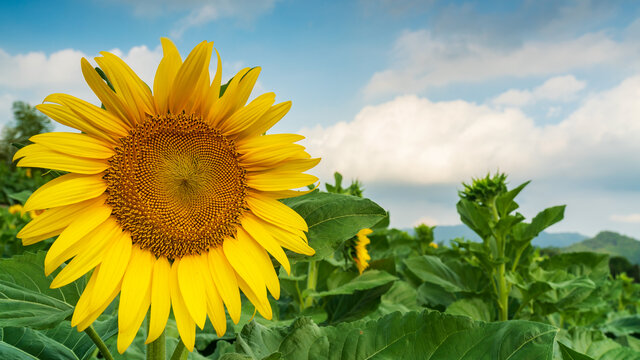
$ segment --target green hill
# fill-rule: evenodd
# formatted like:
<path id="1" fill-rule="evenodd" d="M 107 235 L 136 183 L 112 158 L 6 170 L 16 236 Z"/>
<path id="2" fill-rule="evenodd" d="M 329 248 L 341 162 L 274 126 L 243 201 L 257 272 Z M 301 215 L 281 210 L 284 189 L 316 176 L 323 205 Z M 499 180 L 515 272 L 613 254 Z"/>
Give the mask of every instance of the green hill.
<path id="1" fill-rule="evenodd" d="M 607 253 L 613 256 L 619 256 L 626 257 L 631 263 L 640 264 L 640 241 L 611 231 L 602 231 L 593 238 L 584 240 L 580 242 L 571 245 L 563 249 L 562 252 L 571 252 L 590 251 L 603 253 Z"/>

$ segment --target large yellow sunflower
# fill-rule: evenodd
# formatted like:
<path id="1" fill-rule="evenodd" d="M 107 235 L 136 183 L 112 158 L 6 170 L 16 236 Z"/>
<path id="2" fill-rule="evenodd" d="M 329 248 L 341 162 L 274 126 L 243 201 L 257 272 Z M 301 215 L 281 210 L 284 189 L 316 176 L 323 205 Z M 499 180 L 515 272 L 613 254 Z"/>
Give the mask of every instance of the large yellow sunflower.
<path id="1" fill-rule="evenodd" d="M 280 292 L 279 282 L 268 253 L 289 272 L 290 266 L 283 247 L 302 254 L 315 254 L 306 241 L 307 224 L 299 215 L 277 200 L 302 194 L 293 190 L 315 182 L 317 177 L 301 173 L 318 164 L 296 143 L 304 137 L 292 134 L 263 135 L 290 110 L 290 101 L 274 105 L 275 95 L 267 92 L 246 105 L 259 73 L 260 68 L 242 69 L 225 87 L 221 85 L 220 56 L 214 78 L 210 82 L 209 65 L 214 43 L 205 41 L 196 46 L 184 61 L 172 41 L 162 38 L 163 56 L 156 73 L 152 91 L 121 59 L 105 51 L 95 60 L 110 81 L 113 91 L 86 59 L 82 59 L 81 68 L 86 81 L 103 105 L 104 109 L 66 94 L 51 94 L 36 108 L 61 124 L 77 129 L 83 133 L 47 133 L 31 137 L 33 144 L 20 149 L 15 156 L 19 166 L 47 168 L 69 172 L 45 184 L 33 193 L 24 206 L 25 211 L 47 209 L 18 233 L 25 246 L 58 235 L 44 260 L 47 275 L 70 259 L 52 282 L 51 288 L 64 286 L 91 271 L 91 276 L 72 317 L 72 325 L 82 330 L 88 327 L 120 293 L 118 349 L 121 354 L 129 346 L 148 312 L 150 322 L 147 344 L 163 333 L 171 308 L 183 343 L 191 352 L 195 338 L 195 324 L 202 329 L 208 316 L 219 336 L 226 332 L 225 306 L 231 319 L 237 324 L 241 311 L 240 289 L 264 318 L 272 317 L 267 291 L 277 300 Z"/>

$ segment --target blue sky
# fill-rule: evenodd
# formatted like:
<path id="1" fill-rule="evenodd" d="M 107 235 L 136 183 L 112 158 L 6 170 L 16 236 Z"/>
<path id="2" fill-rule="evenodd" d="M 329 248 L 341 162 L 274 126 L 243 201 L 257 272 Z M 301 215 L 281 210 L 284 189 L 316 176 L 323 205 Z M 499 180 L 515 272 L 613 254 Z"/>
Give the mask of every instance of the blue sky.
<path id="1" fill-rule="evenodd" d="M 640 100 L 640 5 L 633 1 L 604 2 L 596 1 L 416 1 L 410 0 L 328 1 L 318 2 L 283 0 L 165 1 L 88 0 L 3 2 L 0 7 L 0 125 L 11 119 L 11 102 L 19 99 L 38 104 L 48 93 L 63 92 L 96 102 L 80 75 L 79 57 L 92 58 L 105 49 L 121 55 L 145 81 L 151 82 L 161 54 L 159 37 L 170 36 L 184 55 L 201 40 L 213 40 L 222 57 L 226 77 L 243 67 L 259 65 L 263 69 L 255 93 L 275 91 L 280 101 L 293 100 L 293 109 L 274 130 L 304 133 L 309 152 L 324 159 L 314 172 L 326 181 L 335 169 L 364 182 L 367 195 L 391 211 L 393 226 L 408 227 L 423 221 L 442 225 L 460 223 L 455 212 L 456 192 L 462 182 L 498 169 L 509 173 L 512 185 L 532 179 L 520 201 L 524 215 L 530 217 L 547 205 L 568 204 L 565 220 L 551 230 L 578 231 L 590 236 L 605 228 L 640 238 Z"/>

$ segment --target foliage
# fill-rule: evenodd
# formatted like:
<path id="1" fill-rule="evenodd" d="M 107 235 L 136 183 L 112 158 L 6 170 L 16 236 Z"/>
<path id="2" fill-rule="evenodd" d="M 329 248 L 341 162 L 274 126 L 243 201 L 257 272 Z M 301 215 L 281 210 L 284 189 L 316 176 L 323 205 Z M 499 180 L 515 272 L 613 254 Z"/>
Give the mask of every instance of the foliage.
<path id="1" fill-rule="evenodd" d="M 410 232 L 389 228 L 389 213 L 364 196 L 359 182 L 350 190 L 341 187 L 342 178 L 337 176 L 335 185 L 327 186 L 329 192 L 313 191 L 306 195 L 282 201 L 307 220 L 309 244 L 317 251 L 311 258 L 289 254 L 292 264 L 290 274 L 279 268 L 281 298 L 272 301 L 273 318 L 267 321 L 256 314 L 250 302 L 244 299 L 241 319 L 237 326 L 229 320 L 227 333 L 218 338 L 209 322 L 196 336 L 196 350 L 189 355 L 189 359 L 407 359 L 640 359 L 640 286 L 623 272 L 610 273 L 610 264 L 618 264 L 616 269 L 628 269 L 625 263 L 610 261 L 608 255 L 591 252 L 564 253 L 535 249 L 530 243 L 543 230 L 562 219 L 564 206 L 547 208 L 528 221 L 517 210 L 516 196 L 528 183 L 509 190 L 503 173 L 473 181 L 461 191 L 457 208 L 463 222 L 482 238 L 482 242 L 454 239 L 446 246 L 434 244 L 434 227 L 419 225 Z M 86 276 L 61 289 L 48 289 L 53 275 L 44 277 L 43 262 L 48 241 L 23 249 L 13 237 L 30 216 L 4 208 L 0 213 L 3 224 L 2 241 L 5 259 L 0 259 L 0 358 L 33 359 L 96 359 L 101 357 L 87 334 L 78 332 L 70 326 L 69 317 L 86 281 Z M 123 356 L 116 353 L 117 299 L 93 325 L 116 359 L 145 359 L 145 330 L 142 326 L 131 346 Z M 371 228 L 369 251 L 371 265 L 360 275 L 349 252 L 355 235 L 363 228 Z M 166 328 L 168 354 L 179 342 L 175 322 L 171 315 Z"/>
<path id="2" fill-rule="evenodd" d="M 640 241 L 611 231 L 604 231 L 599 233 L 594 237 L 571 245 L 562 250 L 565 252 L 572 252 L 591 251 L 608 254 L 612 256 L 621 256 L 626 258 L 633 264 L 640 264 Z"/>

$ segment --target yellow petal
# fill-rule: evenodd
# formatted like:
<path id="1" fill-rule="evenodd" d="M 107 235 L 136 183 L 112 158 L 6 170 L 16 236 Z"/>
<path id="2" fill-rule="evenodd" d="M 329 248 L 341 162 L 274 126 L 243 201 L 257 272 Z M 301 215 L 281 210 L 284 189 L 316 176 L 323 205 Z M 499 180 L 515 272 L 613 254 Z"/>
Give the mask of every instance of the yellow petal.
<path id="1" fill-rule="evenodd" d="M 76 280 L 101 263 L 104 256 L 104 251 L 110 243 L 111 243 L 120 235 L 118 227 L 112 225 L 110 226 L 100 226 L 83 239 L 82 249 L 78 253 L 57 275 L 52 281 L 50 288 L 58 288 L 68 284 Z M 108 221 L 104 224 L 113 224 Z"/>
<path id="2" fill-rule="evenodd" d="M 209 270 L 208 256 L 204 254 L 195 259 L 198 267 L 198 273 L 202 274 L 204 289 L 205 287 L 207 313 L 211 322 L 215 329 L 218 336 L 220 337 L 224 335 L 226 331 L 226 317 L 222 300 L 220 294 L 216 288 L 212 277 Z"/>
<path id="3" fill-rule="evenodd" d="M 65 228 L 78 216 L 86 209 L 104 203 L 105 197 L 100 197 L 98 198 L 89 200 L 74 204 L 48 209 L 24 226 L 17 235 L 17 237 L 22 239 L 30 237 L 34 237 L 60 230 L 61 231 Z"/>
<path id="4" fill-rule="evenodd" d="M 149 331 L 147 339 L 144 343 L 148 344 L 158 338 L 165 328 L 170 311 L 171 306 L 170 291 L 169 287 L 171 266 L 168 260 L 164 257 L 160 257 L 155 261 L 152 274 L 151 293 L 151 306 Z"/>
<path id="5" fill-rule="evenodd" d="M 187 57 L 181 66 L 176 75 L 173 83 L 173 87 L 169 96 L 170 112 L 175 114 L 182 112 L 190 101 L 199 101 L 193 99 L 203 95 L 203 90 L 197 86 L 201 83 L 201 77 L 206 76 L 208 80 L 208 71 L 211 54 L 213 47 L 213 43 L 203 41 L 195 47 Z"/>
<path id="6" fill-rule="evenodd" d="M 195 343 L 195 322 L 191 317 L 187 309 L 179 287 L 178 278 L 178 268 L 180 260 L 176 258 L 172 265 L 170 275 L 170 287 L 172 308 L 181 340 L 189 351 L 192 351 Z"/>
<path id="7" fill-rule="evenodd" d="M 309 231 L 305 220 L 296 212 L 281 202 L 253 192 L 250 192 L 246 198 L 247 204 L 253 213 L 267 222 L 273 222 L 304 231 Z"/>
<path id="8" fill-rule="evenodd" d="M 137 246 L 133 246 L 130 260 L 123 278 L 120 299 L 118 318 L 119 329 L 127 329 L 132 326 L 137 319 L 141 307 L 144 303 L 145 298 L 141 294 L 150 293 L 152 271 L 155 260 L 154 255 L 147 250 L 142 250 Z"/>
<path id="9" fill-rule="evenodd" d="M 226 257 L 238 275 L 237 279 L 242 278 L 260 300 L 267 301 L 265 285 L 265 280 L 263 276 L 263 269 L 259 268 L 254 258 L 260 256 L 257 248 L 258 246 L 240 227 L 237 231 L 236 238 L 228 238 L 223 241 L 223 250 Z"/>
<path id="10" fill-rule="evenodd" d="M 217 247 L 209 250 L 208 256 L 210 273 L 217 289 L 225 303 L 230 316 L 233 322 L 237 324 L 240 318 L 241 312 L 241 303 L 236 274 L 231 265 L 224 254 L 222 247 Z"/>
<path id="11" fill-rule="evenodd" d="M 150 289 L 151 288 L 147 287 L 144 293 L 140 292 L 137 296 L 142 298 L 141 304 L 135 314 L 135 318 L 132 320 L 131 324 L 127 327 L 123 327 L 119 325 L 119 330 L 117 342 L 118 352 L 121 354 L 123 354 L 132 342 L 136 335 L 143 321 L 146 316 L 150 303 Z"/>
<path id="12" fill-rule="evenodd" d="M 115 144 L 117 141 L 116 137 L 113 137 L 101 130 L 95 127 L 92 122 L 89 122 L 76 114 L 76 113 L 66 106 L 54 104 L 41 104 L 36 106 L 36 108 L 43 113 L 59 123 L 66 126 L 77 129 L 92 136 L 106 141 Z"/>
<path id="13" fill-rule="evenodd" d="M 107 245 L 104 254 L 102 262 L 100 266 L 101 270 L 96 285 L 96 289 L 93 293 L 92 299 L 92 303 L 102 303 L 109 297 L 115 287 L 120 284 L 130 259 L 132 248 L 131 236 L 127 232 L 123 232 L 115 238 L 112 244 Z"/>
<path id="14" fill-rule="evenodd" d="M 273 223 L 267 222 L 262 224 L 282 246 L 294 252 L 310 256 L 315 254 L 315 250 L 309 246 L 303 233 L 295 234 L 287 230 L 280 227 Z"/>
<path id="15" fill-rule="evenodd" d="M 270 172 L 262 174 L 248 173 L 247 176 L 247 184 L 249 187 L 264 191 L 279 191 L 303 187 L 314 183 L 319 180 L 317 177 L 309 174 L 290 172 L 277 172 L 279 173 Z"/>
<path id="16" fill-rule="evenodd" d="M 98 265 L 94 270 L 81 295 L 76 304 L 73 315 L 71 321 L 71 326 L 75 326 L 89 315 L 91 314 L 91 309 L 92 305 L 91 298 L 92 297 L 99 271 L 100 266 Z"/>
<path id="17" fill-rule="evenodd" d="M 107 52 L 101 52 L 102 57 L 94 58 L 105 73 L 115 89 L 115 93 L 122 103 L 127 105 L 131 114 L 136 117 L 134 122 L 138 123 L 146 120 L 147 114 L 152 114 L 155 109 L 151 92 L 149 88 L 126 63 L 116 56 Z"/>
<path id="18" fill-rule="evenodd" d="M 32 136 L 29 140 L 35 143 L 55 151 L 73 156 L 97 159 L 107 159 L 114 155 L 115 153 L 108 143 L 91 137 L 85 134 L 77 133 L 51 132 Z"/>
<path id="19" fill-rule="evenodd" d="M 198 326 L 202 329 L 206 320 L 206 297 L 204 285 L 205 278 L 200 271 L 199 260 L 199 255 L 188 255 L 182 257 L 178 269 L 178 278 L 180 290 L 186 306 L 192 318 Z"/>
<path id="20" fill-rule="evenodd" d="M 65 174 L 48 182 L 33 193 L 26 202 L 24 206 L 24 211 L 39 210 L 73 204 L 98 197 L 104 193 L 107 187 L 106 182 L 98 175 Z"/>
<path id="21" fill-rule="evenodd" d="M 242 291 L 249 300 L 256 308 L 265 319 L 270 320 L 272 317 L 272 310 L 269 302 L 266 297 L 258 296 L 254 293 L 250 286 L 240 277 L 238 277 L 238 285 Z"/>
<path id="22" fill-rule="evenodd" d="M 53 94 L 48 96 L 43 100 L 46 102 L 53 102 L 61 104 L 69 108 L 82 120 L 93 127 L 107 133 L 110 138 L 121 138 L 127 136 L 129 126 L 123 122 L 123 120 L 103 109 L 78 98 L 65 94 Z"/>
<path id="23" fill-rule="evenodd" d="M 129 110 L 122 102 L 102 78 L 91 64 L 85 59 L 85 58 L 81 58 L 81 66 L 83 75 L 87 83 L 107 110 L 119 118 L 125 123 L 132 126 L 134 124 L 132 121 L 133 117 L 131 112 Z"/>
<path id="24" fill-rule="evenodd" d="M 252 137 L 260 135 L 265 133 L 286 115 L 290 109 L 292 104 L 290 100 L 273 106 L 256 122 L 251 126 L 246 129 L 242 132 L 237 135 L 238 138 Z"/>
<path id="25" fill-rule="evenodd" d="M 221 84 L 221 75 L 222 71 L 221 64 L 221 59 L 219 54 L 217 50 L 216 51 L 218 62 L 216 73 L 212 82 L 207 92 L 206 100 L 203 104 L 202 109 L 202 115 L 205 122 L 210 123 L 212 117 L 214 113 L 213 111 L 216 107 L 218 102 Z"/>
<path id="26" fill-rule="evenodd" d="M 112 302 L 119 293 L 120 289 L 120 283 L 118 285 L 108 299 L 104 303 L 100 305 L 92 312 L 78 322 L 77 327 L 78 331 L 83 331 L 97 319 L 105 310 Z"/>
<path id="27" fill-rule="evenodd" d="M 244 168 L 248 171 L 261 172 L 300 172 L 300 173 L 308 170 L 316 166 L 320 162 L 321 158 L 316 158 L 312 159 L 306 159 L 286 160 L 272 166 L 268 167 L 261 167 L 257 166 L 253 167 L 248 166 Z"/>
<path id="28" fill-rule="evenodd" d="M 206 120 L 214 127 L 217 127 L 219 123 L 235 112 L 236 108 L 235 109 L 236 100 L 233 95 L 240 82 L 240 79 L 246 75 L 251 69 L 249 68 L 244 68 L 237 73 L 229 82 L 223 95 L 216 104 L 210 115 L 210 119 Z"/>
<path id="29" fill-rule="evenodd" d="M 242 224 L 242 228 L 246 230 L 252 238 L 272 255 L 285 269 L 288 275 L 290 272 L 290 264 L 286 255 L 278 243 L 266 229 L 262 225 L 263 221 L 256 218 L 253 214 L 246 212 L 241 222 Z"/>
<path id="30" fill-rule="evenodd" d="M 62 232 L 53 244 L 47 253 L 44 264 L 45 268 L 45 274 L 49 275 L 66 260 L 76 255 L 83 246 L 81 240 L 87 237 L 91 237 L 96 234 L 90 234 L 102 226 L 111 215 L 111 207 L 107 205 L 97 205 L 86 209 L 73 220 Z M 102 227 L 108 228 L 110 224 L 106 224 Z"/>
<path id="31" fill-rule="evenodd" d="M 262 191 L 250 190 L 250 193 L 254 193 L 259 194 L 265 197 L 276 200 L 281 199 L 290 198 L 305 195 L 314 191 L 315 191 L 318 186 L 317 184 L 313 189 L 306 190 L 302 191 L 291 190 L 273 191 Z"/>
<path id="32" fill-rule="evenodd" d="M 171 40 L 167 38 L 161 38 L 161 40 L 163 51 L 163 57 L 157 69 L 154 80 L 153 94 L 156 107 L 157 114 L 166 114 L 169 108 L 168 98 L 172 88 L 174 80 L 179 68 L 182 64 L 182 60 L 177 49 Z"/>
<path id="33" fill-rule="evenodd" d="M 260 119 L 269 109 L 275 101 L 275 93 L 266 93 L 254 99 L 251 103 L 235 112 L 229 117 L 220 122 L 218 126 L 224 135 L 228 136 L 239 133 Z"/>
<path id="34" fill-rule="evenodd" d="M 58 229 L 53 231 L 36 236 L 23 238 L 22 241 L 23 246 L 25 246 L 32 245 L 41 241 L 44 240 L 48 239 L 60 234 L 62 231 L 62 229 Z"/>
<path id="35" fill-rule="evenodd" d="M 82 174 L 97 174 L 102 172 L 109 167 L 108 163 L 104 160 L 77 157 L 58 152 L 44 146 L 37 144 L 32 144 L 24 147 L 16 152 L 14 159 L 22 158 L 16 165 L 20 167 L 28 167 L 45 168 Z"/>
<path id="36" fill-rule="evenodd" d="M 229 93 L 228 95 L 233 101 L 231 109 L 231 113 L 233 113 L 245 105 L 253 89 L 261 71 L 261 67 L 254 67 L 247 72 L 244 76 L 240 77 L 240 82 L 236 88 L 228 88 Z M 225 92 L 225 96 L 227 96 L 227 92 Z"/>
<path id="37" fill-rule="evenodd" d="M 272 169 L 276 166 L 289 161 L 300 159 L 309 159 L 310 155 L 304 151 L 305 149 L 302 145 L 294 144 L 289 144 L 276 147 L 266 148 L 260 151 L 246 153 L 241 155 L 240 158 L 241 165 L 245 168 Z"/>
<path id="38" fill-rule="evenodd" d="M 257 136 L 246 138 L 236 141 L 236 148 L 239 153 L 243 154 L 249 152 L 259 151 L 265 148 L 276 147 L 291 144 L 304 139 L 304 136 L 296 134 L 270 134 L 272 135 Z"/>

